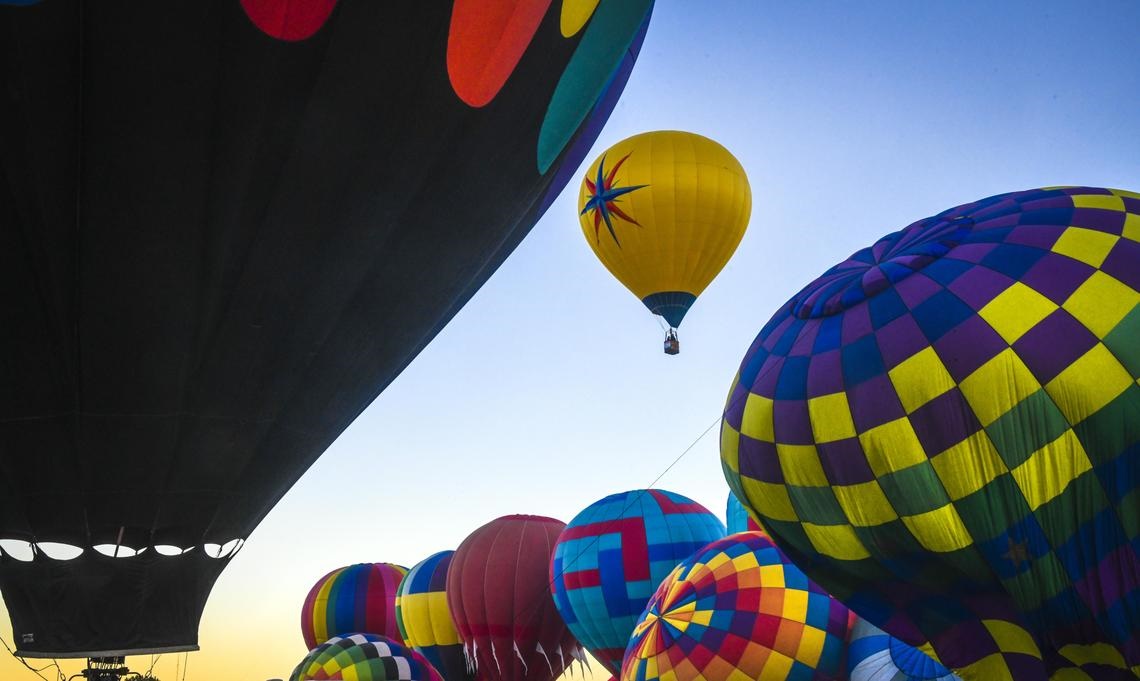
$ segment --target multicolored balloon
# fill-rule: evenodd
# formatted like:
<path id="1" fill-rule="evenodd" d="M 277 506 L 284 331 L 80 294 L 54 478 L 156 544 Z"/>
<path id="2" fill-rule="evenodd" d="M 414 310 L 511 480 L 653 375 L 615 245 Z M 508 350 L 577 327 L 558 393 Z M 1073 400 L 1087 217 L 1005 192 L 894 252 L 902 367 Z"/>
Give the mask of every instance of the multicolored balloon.
<path id="1" fill-rule="evenodd" d="M 691 132 L 657 131 L 636 135 L 614 145 L 591 164 L 582 182 L 578 204 L 581 227 L 588 244 L 607 269 L 655 314 L 661 315 L 671 327 L 678 327 L 691 305 L 731 258 L 747 227 L 751 213 L 751 192 L 746 175 L 738 160 L 719 143 Z"/>
<path id="2" fill-rule="evenodd" d="M 848 681 L 961 681 L 958 677 L 926 653 L 884 632 L 865 620 L 856 616 L 849 635 L 848 648 Z"/>
<path id="3" fill-rule="evenodd" d="M 455 552 L 449 550 L 436 553 L 411 568 L 399 584 L 396 600 L 396 617 L 400 633 L 405 644 L 424 655 L 443 676 L 446 681 L 470 681 L 473 677 L 468 668 L 463 652 L 463 646 L 447 605 L 446 584 L 448 569 Z"/>
<path id="4" fill-rule="evenodd" d="M 736 497 L 734 493 L 730 491 L 728 495 L 726 506 L 726 522 L 728 534 L 733 534 L 748 531 L 763 531 L 762 527 L 751 516 L 746 509 Z"/>
<path id="5" fill-rule="evenodd" d="M 403 644 L 396 616 L 395 600 L 398 587 L 408 569 L 389 563 L 361 563 L 333 570 L 316 582 L 306 597 L 301 614 L 301 629 L 307 648 L 312 649 L 335 636 L 357 633 L 381 635 Z"/>
<path id="6" fill-rule="evenodd" d="M 688 681 L 733 681 L 750 678 L 760 681 L 837 681 L 842 678 L 849 610 L 828 595 L 793 565 L 763 532 L 743 532 L 715 541 L 681 563 L 657 590 L 635 628 L 622 664 L 621 681 L 654 681 L 658 679 L 684 679 Z"/>
<path id="7" fill-rule="evenodd" d="M 548 570 L 555 543 L 565 524 L 552 518 L 526 515 L 512 515 L 496 519 L 477 529 L 463 541 L 453 556 L 447 575 L 446 593 L 449 609 L 464 646 L 464 653 L 481 681 L 553 681 L 575 660 L 583 660 L 585 655 L 557 612 L 549 587 Z"/>
<path id="8" fill-rule="evenodd" d="M 1062 672 L 1077 678 L 1131 678 L 1140 661 L 1140 193 L 1069 186 L 1004 194 L 944 211 L 883 238 L 828 271 L 785 304 L 761 331 L 740 366 L 723 415 L 721 457 L 728 483 L 798 566 L 873 624 L 906 641 L 929 641 L 941 662 L 966 678 L 1040 681 Z"/>
<path id="9" fill-rule="evenodd" d="M 290 675 L 289 681 L 321 681 L 332 680 L 355 681 L 443 681 L 437 670 L 419 653 L 381 635 L 355 633 L 345 636 L 336 636 L 312 650 L 297 666 Z"/>
<path id="10" fill-rule="evenodd" d="M 612 673 L 620 673 L 622 657 L 636 622 L 657 585 L 684 559 L 707 544 L 725 536 L 724 528 L 717 517 L 701 505 L 684 496 L 663 490 L 649 489 L 613 494 L 592 504 L 577 515 L 559 535 L 550 567 L 550 584 L 559 613 L 579 641 Z"/>

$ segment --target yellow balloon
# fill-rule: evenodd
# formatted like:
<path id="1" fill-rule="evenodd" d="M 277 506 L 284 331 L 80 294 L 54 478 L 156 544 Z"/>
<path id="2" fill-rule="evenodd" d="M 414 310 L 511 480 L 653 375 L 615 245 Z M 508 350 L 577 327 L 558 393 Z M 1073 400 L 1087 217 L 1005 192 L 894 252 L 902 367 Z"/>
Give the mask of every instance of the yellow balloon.
<path id="1" fill-rule="evenodd" d="M 636 135 L 614 145 L 590 165 L 581 187 L 578 206 L 583 235 L 605 267 L 654 313 L 663 316 L 671 327 L 677 327 L 694 301 L 727 263 L 744 235 L 751 213 L 751 192 L 746 175 L 739 161 L 719 143 L 697 134 L 677 131 L 657 131 Z"/>

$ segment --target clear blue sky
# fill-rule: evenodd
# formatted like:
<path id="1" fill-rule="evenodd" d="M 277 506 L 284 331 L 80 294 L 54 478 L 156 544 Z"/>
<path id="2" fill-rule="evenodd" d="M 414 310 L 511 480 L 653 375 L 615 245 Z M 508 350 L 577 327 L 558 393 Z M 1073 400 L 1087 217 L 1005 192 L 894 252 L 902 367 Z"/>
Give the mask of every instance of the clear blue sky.
<path id="1" fill-rule="evenodd" d="M 330 569 L 356 561 L 393 561 L 409 566 L 438 550 L 454 547 L 474 528 L 499 515 L 521 512 L 569 519 L 590 502 L 612 492 L 646 486 L 710 426 L 714 428 L 658 483 L 722 513 L 727 489 L 720 473 L 715 423 L 738 364 L 754 335 L 782 302 L 823 270 L 881 235 L 948 207 L 1006 191 L 1056 184 L 1087 184 L 1140 190 L 1140 2 L 793 2 L 660 0 L 630 85 L 589 158 L 626 136 L 652 129 L 684 129 L 717 139 L 740 159 L 749 175 L 755 200 L 751 225 L 736 255 L 684 319 L 681 355 L 663 356 L 659 323 L 597 261 L 580 234 L 574 207 L 578 186 L 575 180 L 501 269 L 417 359 L 341 437 L 270 514 L 218 582 L 201 626 L 203 652 L 190 655 L 188 679 L 247 681 L 285 675 L 304 653 L 298 625 L 301 602 L 312 583 Z M 7 660 L 0 664 L 2 678 L 36 678 Z M 174 655 L 157 667 L 163 679 L 175 679 Z"/>

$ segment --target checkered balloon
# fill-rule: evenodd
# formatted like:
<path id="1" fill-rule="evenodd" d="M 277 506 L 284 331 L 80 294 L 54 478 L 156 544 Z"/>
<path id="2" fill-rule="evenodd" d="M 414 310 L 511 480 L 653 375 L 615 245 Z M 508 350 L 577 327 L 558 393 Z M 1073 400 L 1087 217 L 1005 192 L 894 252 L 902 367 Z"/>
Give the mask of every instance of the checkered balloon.
<path id="1" fill-rule="evenodd" d="M 716 516 L 700 504 L 679 494 L 657 489 L 629 491 L 608 496 L 590 505 L 576 516 L 559 535 L 551 563 L 551 587 L 558 611 L 575 636 L 611 673 L 618 674 L 631 632 L 655 588 L 681 561 L 709 543 L 725 536 L 724 527 Z"/>
<path id="2" fill-rule="evenodd" d="M 810 580 L 761 532 L 742 532 L 712 543 L 681 563 L 659 587 L 635 627 L 622 666 L 621 681 L 647 681 L 681 679 L 688 681 L 732 681 L 750 679 L 761 681 L 833 681 L 843 678 L 843 659 L 849 611 Z"/>
<path id="3" fill-rule="evenodd" d="M 334 637 L 311 651 L 298 665 L 289 677 L 289 681 L 443 681 L 441 676 L 424 657 L 414 650 L 407 648 L 384 636 L 360 633 Z"/>
<path id="4" fill-rule="evenodd" d="M 1041 681 L 1063 671 L 1063 678 L 1133 679 L 1140 662 L 1140 193 L 1071 186 L 1010 193 L 959 206 L 889 235 L 829 270 L 786 303 L 760 332 L 741 364 L 723 414 L 721 456 L 728 483 L 797 566 L 869 621 L 903 640 L 929 641 L 938 659 L 967 679 Z"/>

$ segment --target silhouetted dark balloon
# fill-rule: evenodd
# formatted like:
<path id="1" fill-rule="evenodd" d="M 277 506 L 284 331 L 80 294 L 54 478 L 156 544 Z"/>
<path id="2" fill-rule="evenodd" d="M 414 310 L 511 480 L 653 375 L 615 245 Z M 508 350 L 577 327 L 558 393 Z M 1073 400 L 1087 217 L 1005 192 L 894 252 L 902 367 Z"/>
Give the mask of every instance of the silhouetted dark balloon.
<path id="1" fill-rule="evenodd" d="M 0 538 L 39 546 L 30 563 L 0 555 L 0 583 L 21 655 L 58 657 L 195 649 L 201 609 L 234 544 L 208 555 L 206 544 L 243 539 L 329 444 L 423 348 L 522 239 L 569 176 L 562 165 L 582 159 L 624 86 L 648 22 L 651 1 L 601 2 L 588 22 L 566 31 L 556 4 L 489 1 L 474 13 L 470 1 L 390 3 L 367 0 L 205 0 L 181 3 L 0 0 L 0 291 Z M 70 561 L 53 560 L 41 550 L 51 541 L 85 549 Z"/>

